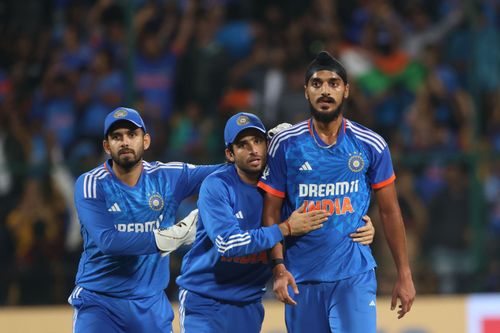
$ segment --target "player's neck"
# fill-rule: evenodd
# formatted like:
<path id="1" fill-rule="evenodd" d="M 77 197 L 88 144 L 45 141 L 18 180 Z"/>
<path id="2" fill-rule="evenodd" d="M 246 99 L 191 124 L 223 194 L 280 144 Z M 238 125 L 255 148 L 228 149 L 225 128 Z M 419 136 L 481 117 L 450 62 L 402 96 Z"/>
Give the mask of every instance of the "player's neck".
<path id="1" fill-rule="evenodd" d="M 127 185 L 132 187 L 136 185 L 140 177 L 142 170 L 143 166 L 142 165 L 142 160 L 135 165 L 131 168 L 127 169 L 120 167 L 117 163 L 113 163 L 112 168 L 115 175 L 118 179 Z"/>
<path id="2" fill-rule="evenodd" d="M 344 117 L 340 116 L 338 118 L 328 123 L 320 122 L 313 118 L 313 126 L 321 140 L 328 145 L 336 143 L 338 136 L 339 130 L 341 126 L 343 118 Z"/>
<path id="3" fill-rule="evenodd" d="M 236 168 L 237 170 L 237 172 L 241 180 L 245 183 L 251 185 L 257 185 L 258 181 L 260 177 L 260 172 L 259 174 L 249 173 L 242 170 L 238 168 Z"/>

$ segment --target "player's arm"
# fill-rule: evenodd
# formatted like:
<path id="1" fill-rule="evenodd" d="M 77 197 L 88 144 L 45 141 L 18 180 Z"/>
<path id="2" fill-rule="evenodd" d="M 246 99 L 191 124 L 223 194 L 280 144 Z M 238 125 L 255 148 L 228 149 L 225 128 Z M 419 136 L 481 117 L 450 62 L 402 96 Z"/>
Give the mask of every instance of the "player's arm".
<path id="1" fill-rule="evenodd" d="M 108 211 L 104 200 L 92 199 L 76 199 L 75 203 L 80 221 L 84 229 L 95 243 L 101 252 L 108 255 L 140 255 L 158 253 L 153 232 L 148 232 L 137 233 L 135 232 L 119 232 L 115 227 L 113 221 L 113 216 Z"/>
<path id="2" fill-rule="evenodd" d="M 184 163 L 182 163 L 182 169 L 178 170 L 172 174 L 172 180 L 175 185 L 176 190 L 173 192 L 177 199 L 179 203 L 186 198 L 193 195 L 198 194 L 202 183 L 206 177 L 218 170 L 224 167 L 227 164 L 205 165 L 195 165 Z"/>
<path id="3" fill-rule="evenodd" d="M 397 199 L 397 195 L 394 182 L 391 183 L 381 188 L 375 190 L 375 195 L 378 203 L 381 220 L 383 225 L 384 233 L 393 257 L 398 273 L 397 281 L 392 294 L 391 310 L 394 310 L 397 304 L 398 297 L 401 303 L 398 313 L 398 318 L 402 317 L 411 309 L 416 293 L 413 282 L 407 254 L 405 230 L 399 205 Z"/>
<path id="4" fill-rule="evenodd" d="M 288 292 L 288 285 L 291 286 L 295 294 L 299 293 L 298 288 L 292 275 L 286 268 L 283 260 L 284 256 L 283 251 L 283 244 L 278 243 L 270 250 L 269 254 L 273 267 L 272 269 L 274 281 L 273 286 L 273 290 L 278 300 L 287 304 L 296 305 L 296 302 L 291 297 Z M 271 226 L 280 222 L 281 208 L 283 204 L 283 198 L 274 195 L 266 192 L 265 195 L 263 213 L 263 226 Z"/>
<path id="5" fill-rule="evenodd" d="M 208 236 L 217 248 L 219 255 L 227 257 L 232 257 L 243 256 L 263 251 L 268 249 L 283 239 L 283 233 L 277 225 L 272 227 L 243 230 L 239 227 L 239 223 L 236 217 L 234 216 L 230 198 L 230 191 L 227 185 L 217 177 L 210 177 L 204 181 L 200 191 L 198 202 L 199 212 Z"/>

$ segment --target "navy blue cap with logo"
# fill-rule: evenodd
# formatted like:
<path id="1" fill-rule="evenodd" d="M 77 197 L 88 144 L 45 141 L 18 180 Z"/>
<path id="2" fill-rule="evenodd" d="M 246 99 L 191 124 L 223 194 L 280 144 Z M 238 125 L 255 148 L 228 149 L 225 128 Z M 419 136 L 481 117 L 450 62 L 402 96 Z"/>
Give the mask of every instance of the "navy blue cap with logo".
<path id="1" fill-rule="evenodd" d="M 256 115 L 249 113 L 244 112 L 240 112 L 232 116 L 226 123 L 224 134 L 225 143 L 227 147 L 231 145 L 234 141 L 240 132 L 246 129 L 250 128 L 254 128 L 266 135 L 266 129 L 261 120 Z"/>
<path id="2" fill-rule="evenodd" d="M 119 121 L 126 121 L 130 122 L 136 126 L 143 129 L 146 134 L 147 132 L 146 127 L 143 120 L 140 115 L 136 110 L 130 108 L 120 107 L 114 110 L 107 115 L 104 122 L 104 137 L 106 137 L 110 128 L 114 124 Z"/>

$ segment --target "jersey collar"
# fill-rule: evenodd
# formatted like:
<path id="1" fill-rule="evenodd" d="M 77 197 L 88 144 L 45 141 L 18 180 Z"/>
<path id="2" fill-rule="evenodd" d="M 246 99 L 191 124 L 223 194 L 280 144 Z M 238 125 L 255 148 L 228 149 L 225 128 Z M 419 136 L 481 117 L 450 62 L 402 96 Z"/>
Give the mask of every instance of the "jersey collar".
<path id="1" fill-rule="evenodd" d="M 317 132 L 314 128 L 313 123 L 313 118 L 308 119 L 308 125 L 309 133 L 313 139 L 318 145 L 319 146 L 323 148 L 328 148 L 338 146 L 344 138 L 346 130 L 346 119 L 343 117 L 336 143 L 332 145 L 328 145 L 324 142 L 322 141 Z"/>
<path id="2" fill-rule="evenodd" d="M 138 186 L 142 183 L 144 174 L 144 165 L 145 161 L 143 159 L 142 164 L 142 168 L 141 173 L 137 182 L 135 186 L 130 186 L 124 183 L 117 177 L 112 168 L 112 159 L 108 159 L 104 164 L 104 168 L 108 171 L 117 182 L 119 184 L 123 187 L 126 188 L 134 188 Z"/>

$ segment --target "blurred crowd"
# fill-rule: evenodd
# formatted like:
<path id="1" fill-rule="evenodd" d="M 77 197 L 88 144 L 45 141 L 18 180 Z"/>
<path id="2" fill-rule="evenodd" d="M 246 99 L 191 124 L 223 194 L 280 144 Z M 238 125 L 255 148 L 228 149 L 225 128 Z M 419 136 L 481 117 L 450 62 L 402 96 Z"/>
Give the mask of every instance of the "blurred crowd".
<path id="1" fill-rule="evenodd" d="M 78 175 L 103 163 L 102 134 L 104 116 L 118 106 L 134 107 L 142 113 L 154 141 L 145 159 L 203 164 L 224 162 L 222 129 L 226 119 L 240 110 L 257 113 L 269 127 L 282 122 L 294 123 L 310 116 L 303 90 L 305 68 L 318 51 L 325 49 L 338 58 L 347 68 L 351 92 L 344 115 L 380 133 L 389 143 L 394 160 L 399 198 L 406 226 L 409 251 L 418 294 L 500 291 L 500 0 L 353 0 L 195 0 L 6 0 L 0 5 L 0 244 L 0 304 L 11 305 L 63 303 L 71 290 L 81 249 L 78 223 L 72 202 L 73 183 Z M 374 204 L 370 211 L 378 231 L 372 247 L 378 262 L 379 294 L 390 294 L 395 272 Z M 181 206 L 180 217 L 196 204 L 195 198 Z M 180 264 L 181 253 L 173 256 L 173 280 Z"/>

